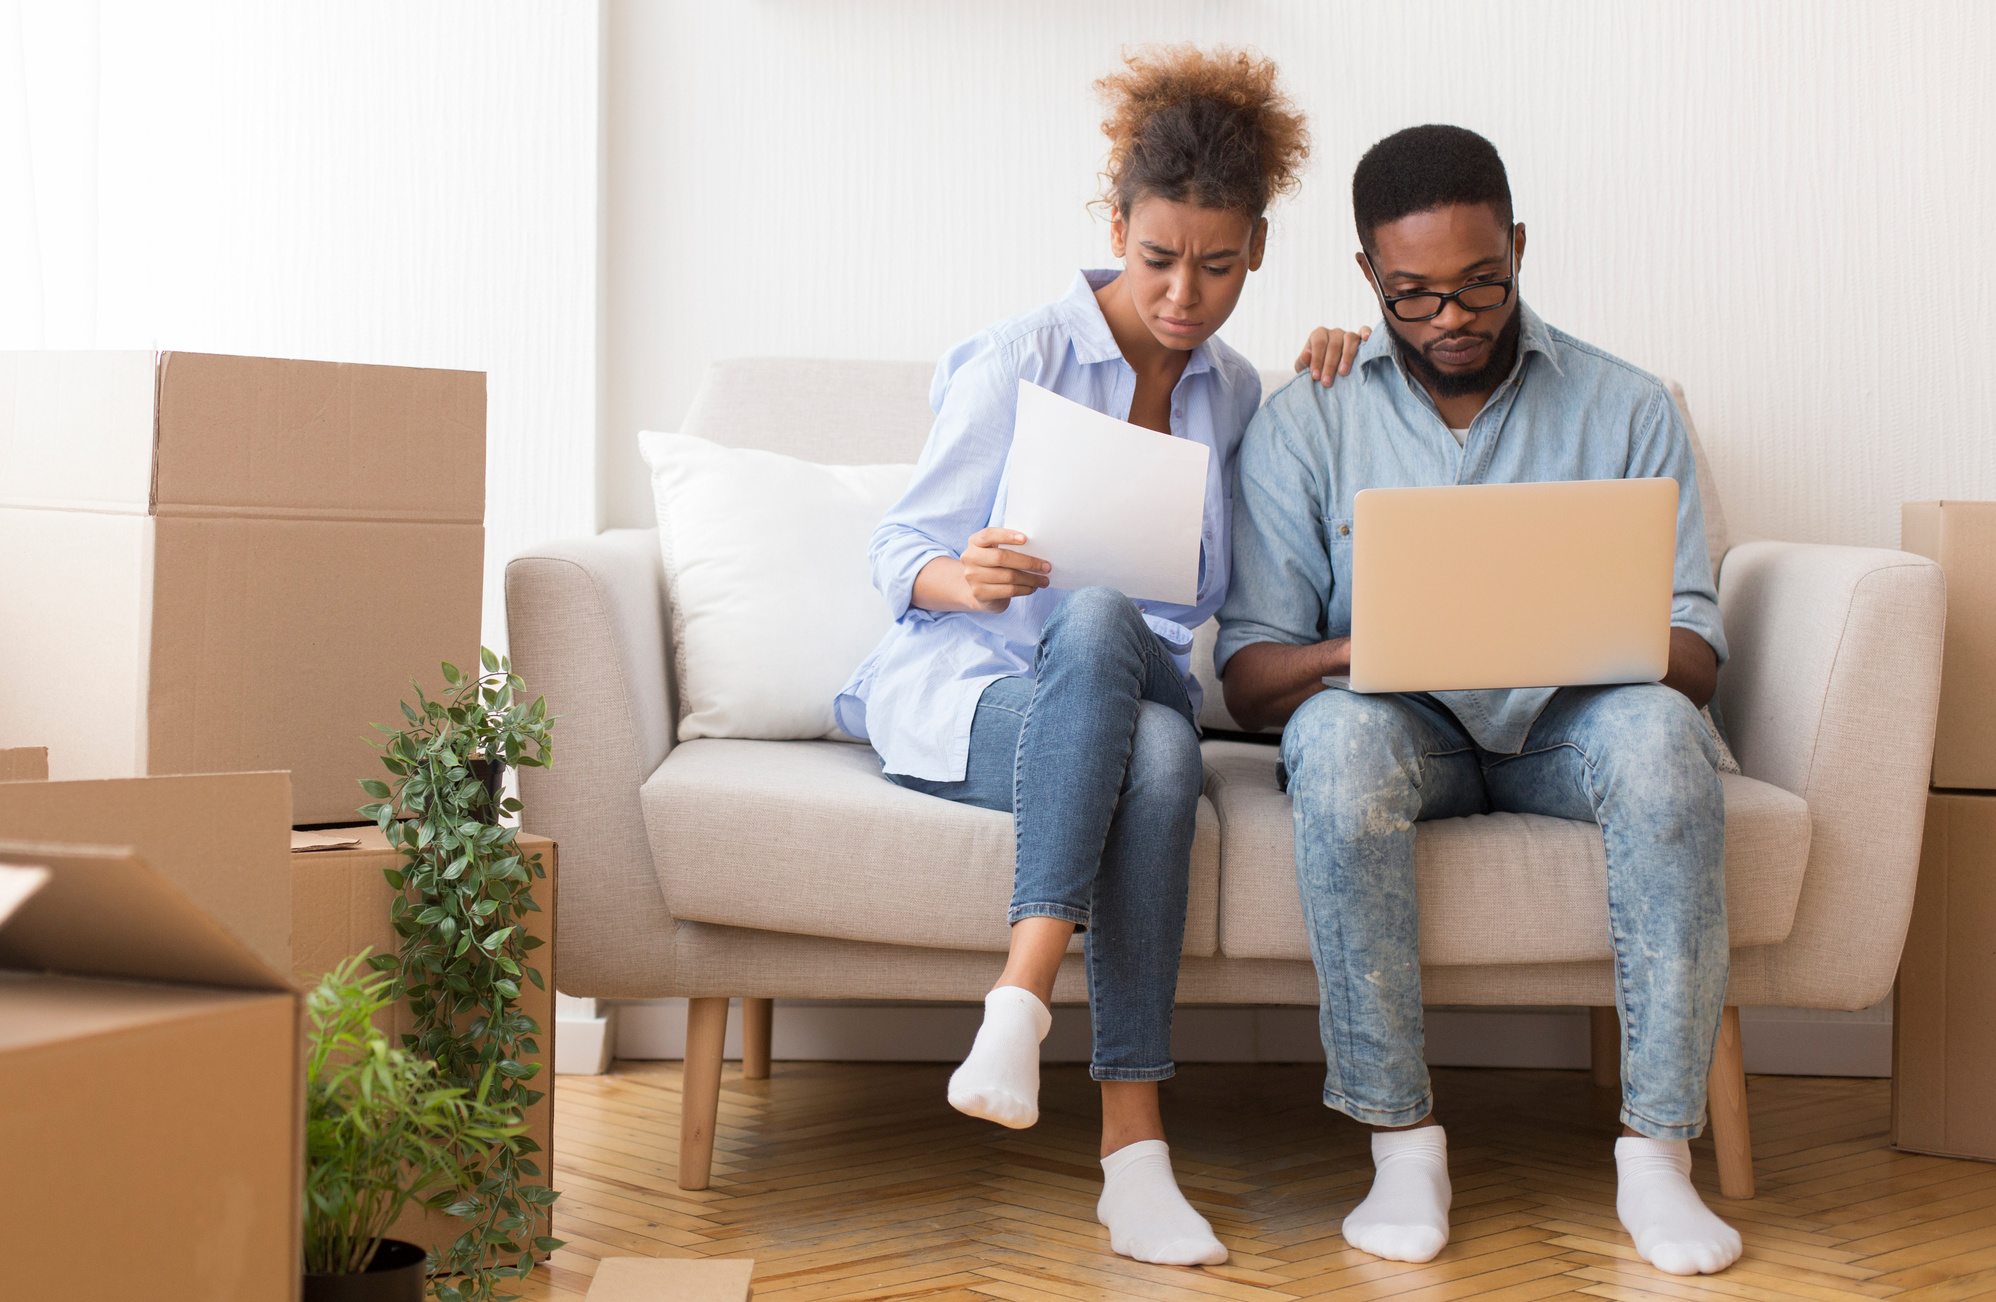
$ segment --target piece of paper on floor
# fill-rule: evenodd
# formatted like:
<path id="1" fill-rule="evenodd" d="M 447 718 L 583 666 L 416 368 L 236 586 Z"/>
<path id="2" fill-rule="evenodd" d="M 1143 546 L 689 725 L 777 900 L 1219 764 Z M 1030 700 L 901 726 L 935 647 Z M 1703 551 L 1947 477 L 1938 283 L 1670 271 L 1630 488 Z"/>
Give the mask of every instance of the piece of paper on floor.
<path id="1" fill-rule="evenodd" d="M 752 1296 L 750 1281 L 753 1259 L 664 1259 L 641 1257 L 602 1258 L 586 1297 L 588 1302 L 744 1302 Z"/>
<path id="2" fill-rule="evenodd" d="M 340 833 L 313 832 L 294 829 L 291 833 L 291 851 L 297 853 L 349 849 L 357 848 L 360 844 L 359 837 Z"/>
<path id="3" fill-rule="evenodd" d="M 1210 453 L 1204 444 L 1151 431 L 1114 419 L 1021 379 L 1015 431 L 1008 463 L 1003 527 L 1024 533 L 1029 540 L 1016 550 L 1049 561 L 1051 586 L 1064 589 L 1106 585 L 1133 599 L 1192 605 L 1197 596 L 1205 495 Z"/>

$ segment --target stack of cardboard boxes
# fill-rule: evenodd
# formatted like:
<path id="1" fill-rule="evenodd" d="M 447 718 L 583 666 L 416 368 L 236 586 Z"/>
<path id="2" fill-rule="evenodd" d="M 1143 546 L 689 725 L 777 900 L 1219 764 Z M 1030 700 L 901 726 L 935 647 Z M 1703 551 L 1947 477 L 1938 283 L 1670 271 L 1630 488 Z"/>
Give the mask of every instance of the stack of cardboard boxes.
<path id="1" fill-rule="evenodd" d="M 302 1090 L 298 995 L 345 954 L 394 944 L 382 867 L 396 859 L 372 826 L 345 833 L 352 850 L 294 855 L 293 828 L 355 823 L 362 777 L 382 777 L 373 723 L 400 724 L 411 678 L 439 686 L 439 662 L 477 665 L 484 547 L 485 379 L 478 373 L 174 353 L 0 353 L 0 859 L 12 884 L 35 883 L 0 927 L 0 1150 L 8 1153 L 0 1218 L 41 1257 L 52 1274 L 22 1296 L 60 1296 L 85 1271 L 116 1296 L 213 1299 L 290 1297 L 297 1284 Z M 554 846 L 528 837 L 549 871 L 532 930 L 553 941 Z M 450 1241 L 461 1227 L 441 1217 L 396 1228 L 429 1247 Z M 551 1154 L 551 1097 L 530 1112 L 530 1134 Z M 94 935 L 145 935 L 130 955 L 89 942 Z M 552 1008 L 526 1005 L 546 1029 L 540 1061 L 552 1064 Z M 553 945 L 534 951 L 549 990 L 553 989 Z"/>
<path id="2" fill-rule="evenodd" d="M 412 677 L 435 685 L 440 661 L 477 664 L 484 542 L 484 376 L 468 372 L 152 352 L 0 353 L 0 747 L 48 747 L 52 779 L 279 770 L 293 773 L 293 824 L 350 823 L 363 800 L 355 780 L 380 773 L 371 724 L 397 722 Z"/>
<path id="3" fill-rule="evenodd" d="M 0 1216 L 12 1245 L 0 1294 L 11 1298 L 128 1297 L 170 1302 L 246 1302 L 293 1297 L 299 1280 L 304 1102 L 300 996 L 290 983 L 289 784 L 283 772 L 80 782 L 0 781 L 0 1099 Z"/>
<path id="4" fill-rule="evenodd" d="M 1996 503 L 1943 501 L 1904 504 L 1901 546 L 1938 562 L 1945 572 L 1948 604 L 1940 707 L 1924 843 L 1913 914 L 1895 993 L 1893 1123 L 1895 1145 L 1915 1151 L 1996 1161 Z"/>

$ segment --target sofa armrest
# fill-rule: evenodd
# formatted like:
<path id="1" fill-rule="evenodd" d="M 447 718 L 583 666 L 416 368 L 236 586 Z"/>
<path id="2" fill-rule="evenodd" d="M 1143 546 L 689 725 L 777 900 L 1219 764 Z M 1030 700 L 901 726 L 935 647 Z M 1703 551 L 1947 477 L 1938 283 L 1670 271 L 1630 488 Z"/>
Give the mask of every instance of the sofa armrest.
<path id="1" fill-rule="evenodd" d="M 513 558 L 505 571 L 511 658 L 530 695 L 544 695 L 554 716 L 552 767 L 521 770 L 524 826 L 559 842 L 558 980 L 563 992 L 586 997 L 655 997 L 671 993 L 674 923 L 661 894 L 639 798 L 640 786 L 662 763 L 672 744 L 673 701 L 661 555 L 656 530 L 614 530 L 592 538 L 542 544 Z"/>
<path id="2" fill-rule="evenodd" d="M 1732 656 L 1720 677 L 1719 700 L 1729 739 L 1745 773 L 1800 795 L 1809 805 L 1813 840 L 1793 930 L 1781 945 L 1740 951 L 1734 963 L 1734 989 L 1758 1003 L 1856 1010 L 1879 1002 L 1891 989 L 1908 925 L 1920 851 L 1938 700 L 1945 588 L 1939 566 L 1907 552 L 1761 541 L 1732 548 L 1723 566 L 1719 600 Z"/>

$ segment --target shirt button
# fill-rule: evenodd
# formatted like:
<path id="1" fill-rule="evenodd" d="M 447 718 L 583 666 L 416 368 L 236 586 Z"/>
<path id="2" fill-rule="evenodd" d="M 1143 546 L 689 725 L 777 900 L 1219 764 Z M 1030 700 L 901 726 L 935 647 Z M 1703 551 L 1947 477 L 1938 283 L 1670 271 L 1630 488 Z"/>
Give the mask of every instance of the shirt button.
<path id="1" fill-rule="evenodd" d="M 1341 525 L 1339 529 L 1340 536 L 1348 536 L 1351 531 L 1349 525 Z"/>

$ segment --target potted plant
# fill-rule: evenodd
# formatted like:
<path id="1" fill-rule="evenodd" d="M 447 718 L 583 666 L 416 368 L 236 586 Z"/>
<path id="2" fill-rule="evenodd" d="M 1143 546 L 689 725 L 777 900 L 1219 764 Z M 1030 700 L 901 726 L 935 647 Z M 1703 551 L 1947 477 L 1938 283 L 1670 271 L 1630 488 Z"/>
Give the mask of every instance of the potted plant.
<path id="1" fill-rule="evenodd" d="M 518 1005 L 524 984 L 546 990 L 545 978 L 529 957 L 544 941 L 526 933 L 524 922 L 540 909 L 532 887 L 547 876 L 538 853 L 523 853 L 508 819 L 520 813 L 520 801 L 503 796 L 503 769 L 548 765 L 552 722 L 543 699 L 521 700 L 522 684 L 506 660 L 482 648 L 480 673 L 467 674 L 447 662 L 441 668 L 449 695 L 433 700 L 416 684 L 416 703 L 402 705 L 406 729 L 384 728 L 383 761 L 392 781 L 366 780 L 360 784 L 374 800 L 359 812 L 376 821 L 404 861 L 384 875 L 401 894 L 390 908 L 399 952 L 374 956 L 371 965 L 398 978 L 392 993 L 405 1000 L 415 1026 L 402 1045 L 436 1064 L 442 1082 L 481 1092 L 516 1116 L 545 1096 L 531 1086 L 542 1065 L 522 1060 L 538 1054 L 543 1028 Z M 446 1210 L 468 1224 L 458 1240 L 438 1252 L 433 1270 L 456 1281 L 435 1286 L 440 1302 L 498 1302 L 497 1281 L 527 1278 L 537 1252 L 552 1252 L 562 1242 L 536 1230 L 549 1223 L 558 1194 L 543 1182 L 534 1141 L 522 1134 L 508 1145 L 461 1153 L 469 1190 Z"/>
<path id="2" fill-rule="evenodd" d="M 442 1082 L 435 1064 L 390 1043 L 375 1021 L 393 1002 L 391 977 L 365 974 L 365 951 L 328 972 L 308 997 L 307 1157 L 304 1236 L 304 1302 L 421 1302 L 425 1291 L 427 1253 L 420 1247 L 383 1236 L 411 1203 L 443 1207 L 472 1186 L 462 1154 L 511 1148 L 523 1129 L 515 1111 L 490 1101 L 490 1076 L 474 1092 Z"/>

